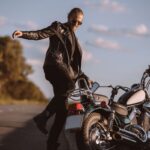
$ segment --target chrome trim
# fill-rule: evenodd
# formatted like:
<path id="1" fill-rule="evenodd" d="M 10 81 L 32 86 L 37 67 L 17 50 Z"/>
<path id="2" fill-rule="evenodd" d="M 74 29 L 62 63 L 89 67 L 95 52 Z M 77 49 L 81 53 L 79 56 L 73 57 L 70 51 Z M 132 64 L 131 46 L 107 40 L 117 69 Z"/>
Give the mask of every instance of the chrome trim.
<path id="1" fill-rule="evenodd" d="M 135 114 L 140 114 L 141 112 L 138 108 L 134 107 L 133 108 L 129 116 L 129 119 L 131 120 L 137 115 Z"/>
<path id="2" fill-rule="evenodd" d="M 150 140 L 150 131 L 148 131 L 147 134 L 148 139 Z"/>
<path id="3" fill-rule="evenodd" d="M 150 101 L 146 102 L 143 104 L 143 108 L 147 111 L 146 112 L 150 114 L 150 102 L 148 102 Z"/>
<path id="4" fill-rule="evenodd" d="M 145 138 L 143 139 L 139 138 L 136 134 L 125 129 L 122 129 L 118 127 L 117 126 L 113 127 L 113 131 L 114 131 L 122 137 L 120 138 L 133 142 L 140 142 L 145 143 L 147 140 L 147 135 L 143 128 L 137 125 L 135 125 L 137 128 L 138 130 L 138 128 L 142 130 L 145 136 Z"/>

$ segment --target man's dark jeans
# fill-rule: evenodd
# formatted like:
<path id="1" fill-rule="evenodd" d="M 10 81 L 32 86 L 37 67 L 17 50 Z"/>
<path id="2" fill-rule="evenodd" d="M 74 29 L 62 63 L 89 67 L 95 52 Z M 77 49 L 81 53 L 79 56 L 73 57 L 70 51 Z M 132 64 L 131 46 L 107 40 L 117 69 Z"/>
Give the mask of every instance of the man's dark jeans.
<path id="1" fill-rule="evenodd" d="M 46 111 L 49 113 L 48 118 L 52 116 L 54 114 L 56 114 L 54 123 L 53 124 L 48 137 L 47 144 L 47 150 L 56 149 L 54 148 L 55 146 L 53 145 L 56 145 L 59 135 L 63 128 L 67 116 L 66 101 L 69 94 L 75 87 L 75 82 L 70 76 L 66 66 L 64 65 L 58 65 L 56 66 L 44 67 L 45 76 L 48 81 L 52 84 L 54 92 L 54 97 L 50 102 L 46 108 Z"/>

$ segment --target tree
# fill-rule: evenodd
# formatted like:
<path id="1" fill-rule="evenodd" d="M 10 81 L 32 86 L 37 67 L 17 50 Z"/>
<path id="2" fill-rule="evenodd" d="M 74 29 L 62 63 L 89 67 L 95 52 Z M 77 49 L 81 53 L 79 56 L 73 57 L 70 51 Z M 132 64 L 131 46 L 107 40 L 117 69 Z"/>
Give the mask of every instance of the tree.
<path id="1" fill-rule="evenodd" d="M 26 78 L 28 74 L 32 73 L 32 69 L 30 65 L 26 64 L 25 59 L 23 56 L 22 47 L 18 40 L 13 40 L 9 37 L 0 37 L 0 54 L 1 58 L 0 65 L 0 70 L 1 74 L 0 75 L 0 79 L 7 79 L 11 80 L 11 79 L 15 80 L 22 79 Z"/>
<path id="2" fill-rule="evenodd" d="M 7 95 L 12 97 L 13 98 L 21 99 L 28 98 L 26 99 L 31 99 L 31 97 L 34 99 L 45 99 L 44 95 L 43 94 L 37 86 L 32 82 L 28 80 L 27 76 L 32 73 L 33 73 L 32 67 L 28 64 L 27 65 L 26 60 L 24 56 L 23 55 L 23 48 L 19 41 L 17 40 L 13 40 L 8 36 L 4 36 L 6 37 L 0 37 L 0 95 Z M 38 94 L 39 92 L 39 96 Z"/>
<path id="3" fill-rule="evenodd" d="M 33 83 L 33 82 L 26 80 L 19 80 L 17 81 L 12 81 L 6 82 L 8 83 L 4 85 L 6 86 L 5 88 L 9 97 L 11 97 L 15 99 L 22 100 L 26 99 L 31 100 L 36 100 L 38 101 L 45 100 L 45 98 L 43 94 L 39 88 L 34 84 Z"/>

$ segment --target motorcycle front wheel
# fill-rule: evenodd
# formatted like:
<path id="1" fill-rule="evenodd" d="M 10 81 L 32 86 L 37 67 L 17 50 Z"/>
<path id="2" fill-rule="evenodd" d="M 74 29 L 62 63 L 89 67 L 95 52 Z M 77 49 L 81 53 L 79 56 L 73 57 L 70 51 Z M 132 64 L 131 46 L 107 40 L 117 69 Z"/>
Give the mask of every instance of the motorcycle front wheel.
<path id="1" fill-rule="evenodd" d="M 82 131 L 83 143 L 86 149 L 87 150 L 108 150 L 112 149 L 116 147 L 116 143 L 112 140 L 108 140 L 108 135 L 107 128 L 104 122 L 104 118 L 102 117 L 100 113 L 93 112 L 95 113 L 91 113 L 85 121 L 84 120 Z"/>

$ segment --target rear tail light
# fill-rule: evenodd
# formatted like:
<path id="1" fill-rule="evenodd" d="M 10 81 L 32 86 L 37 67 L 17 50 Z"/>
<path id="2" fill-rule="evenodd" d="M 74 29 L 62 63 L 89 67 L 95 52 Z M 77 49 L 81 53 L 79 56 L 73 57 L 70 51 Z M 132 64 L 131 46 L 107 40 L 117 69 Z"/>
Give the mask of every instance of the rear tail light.
<path id="1" fill-rule="evenodd" d="M 80 114 L 84 109 L 82 104 L 80 103 L 73 103 L 75 104 L 70 104 L 68 107 L 68 114 L 71 115 Z"/>
<path id="2" fill-rule="evenodd" d="M 76 105 L 76 109 L 79 110 L 83 110 L 83 107 L 81 103 L 77 103 Z"/>

